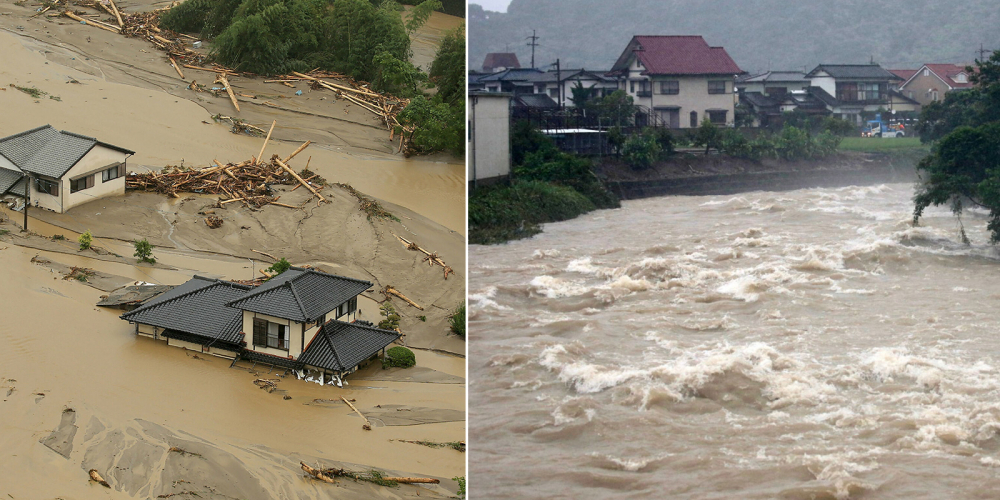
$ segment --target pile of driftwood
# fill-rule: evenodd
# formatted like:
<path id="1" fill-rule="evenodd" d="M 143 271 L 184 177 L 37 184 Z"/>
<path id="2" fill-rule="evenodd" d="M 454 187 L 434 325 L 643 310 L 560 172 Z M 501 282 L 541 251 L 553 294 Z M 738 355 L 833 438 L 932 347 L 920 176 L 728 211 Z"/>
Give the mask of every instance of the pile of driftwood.
<path id="1" fill-rule="evenodd" d="M 414 131 L 412 127 L 404 127 L 398 120 L 398 114 L 410 103 L 410 99 L 404 99 L 370 90 L 364 82 L 358 82 L 346 75 L 326 71 L 314 70 L 306 74 L 297 72 L 274 79 L 263 81 L 267 83 L 279 83 L 290 87 L 292 82 L 307 81 L 312 89 L 317 90 L 324 89 L 332 91 L 337 97 L 348 101 L 376 115 L 387 129 L 390 141 L 395 140 L 396 130 L 403 130 L 399 135 L 400 144 L 397 152 L 401 152 L 405 144 L 412 136 Z M 333 79 L 346 83 L 345 85 L 326 80 Z"/>
<path id="2" fill-rule="evenodd" d="M 408 250 L 421 252 L 426 256 L 423 260 L 423 262 L 428 262 L 428 265 L 438 265 L 442 267 L 444 272 L 444 279 L 448 279 L 449 274 L 455 273 L 453 269 L 446 265 L 436 252 L 430 252 L 422 248 L 416 243 L 407 239 L 394 234 L 400 242 L 404 244 Z"/>
<path id="3" fill-rule="evenodd" d="M 311 143 L 307 141 L 289 156 L 283 160 L 274 155 L 266 162 L 262 162 L 255 158 L 235 164 L 231 163 L 224 165 L 216 160 L 214 166 L 197 169 L 173 166 L 166 167 L 160 172 L 135 173 L 131 171 L 126 177 L 126 189 L 163 193 L 177 199 L 180 192 L 225 195 L 224 199 L 219 200 L 218 207 L 238 201 L 249 207 L 260 208 L 267 204 L 296 209 L 301 207 L 278 203 L 279 196 L 273 195 L 270 185 L 278 184 L 287 185 L 298 184 L 304 186 L 323 202 L 328 200 L 286 164 Z M 218 227 L 222 221 L 205 221 L 211 227 Z M 268 136 L 258 156 L 262 156 L 270 136 L 270 131 Z"/>

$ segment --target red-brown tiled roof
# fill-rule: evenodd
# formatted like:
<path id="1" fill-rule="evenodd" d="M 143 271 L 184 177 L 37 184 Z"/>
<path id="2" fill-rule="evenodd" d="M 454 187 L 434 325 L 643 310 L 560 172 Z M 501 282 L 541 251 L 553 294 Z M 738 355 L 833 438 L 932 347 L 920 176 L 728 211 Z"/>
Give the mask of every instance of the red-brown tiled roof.
<path id="1" fill-rule="evenodd" d="M 488 53 L 485 58 L 483 64 L 483 71 L 489 73 L 496 71 L 496 68 L 502 68 L 506 69 L 515 68 L 520 68 L 520 64 L 515 53 Z"/>
<path id="2" fill-rule="evenodd" d="M 972 86 L 972 83 L 967 80 L 970 75 L 966 74 L 967 82 L 956 82 L 953 78 L 960 73 L 965 73 L 964 65 L 950 64 L 926 64 L 924 65 L 953 88 L 967 88 Z"/>
<path id="3" fill-rule="evenodd" d="M 701 36 L 635 36 L 611 71 L 620 71 L 627 65 L 630 54 L 633 50 L 645 68 L 645 75 L 733 75 L 744 73 L 722 47 L 710 47 Z"/>

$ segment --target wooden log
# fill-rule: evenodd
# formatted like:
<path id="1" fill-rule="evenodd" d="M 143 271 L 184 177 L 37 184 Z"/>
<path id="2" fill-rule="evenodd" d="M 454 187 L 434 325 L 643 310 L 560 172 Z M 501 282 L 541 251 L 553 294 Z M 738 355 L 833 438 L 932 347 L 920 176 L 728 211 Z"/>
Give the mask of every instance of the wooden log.
<path id="1" fill-rule="evenodd" d="M 318 174 L 314 175 L 308 178 L 303 179 L 307 182 L 316 177 L 318 177 Z M 294 191 L 300 187 L 301 187 L 301 184 L 299 184 L 297 185 L 290 190 L 293 191 Z"/>
<path id="2" fill-rule="evenodd" d="M 315 77 L 296 72 L 293 72 L 293 74 L 302 78 L 315 81 L 326 87 L 332 87 L 341 90 L 362 94 L 369 95 L 375 97 L 380 97 L 380 95 L 374 92 L 356 89 L 326 82 Z"/>
<path id="3" fill-rule="evenodd" d="M 222 83 L 225 87 L 228 94 L 238 113 L 240 110 L 237 100 L 226 77 L 225 73 L 220 73 L 215 81 Z"/>
<path id="4" fill-rule="evenodd" d="M 419 483 L 426 484 L 439 484 L 440 480 L 432 478 L 404 477 L 382 477 L 383 480 L 388 481 L 393 481 L 398 483 L 409 484 Z"/>
<path id="5" fill-rule="evenodd" d="M 64 15 L 82 23 L 112 32 L 117 34 L 119 32 L 109 27 L 98 24 L 92 21 L 86 20 L 76 15 L 69 11 L 65 11 Z"/>
<path id="6" fill-rule="evenodd" d="M 305 464 L 304 462 L 300 462 L 301 469 L 315 478 L 324 482 L 332 484 L 337 482 L 331 478 L 327 477 L 321 470 L 313 468 Z"/>
<path id="7" fill-rule="evenodd" d="M 234 75 L 237 74 L 229 70 L 221 69 L 209 68 L 197 66 L 186 64 L 182 66 L 186 68 L 217 73 L 228 74 Z"/>
<path id="8" fill-rule="evenodd" d="M 90 480 L 98 483 L 105 487 L 110 488 L 110 486 L 104 478 L 100 475 L 96 469 L 91 469 L 87 472 L 89 473 Z"/>
<path id="9" fill-rule="evenodd" d="M 286 158 L 284 160 L 285 163 L 287 163 L 292 159 L 299 153 L 311 144 L 311 141 L 308 140 L 298 148 L 291 154 Z"/>
<path id="10" fill-rule="evenodd" d="M 281 259 L 279 259 L 274 256 L 270 254 L 265 252 L 252 249 L 250 249 L 254 252 L 266 256 L 270 258 L 275 262 L 279 261 Z"/>
<path id="11" fill-rule="evenodd" d="M 240 198 L 235 198 L 223 201 L 220 202 L 220 205 L 225 205 L 225 204 L 237 201 L 241 201 L 247 199 L 246 197 L 242 197 Z"/>
<path id="12" fill-rule="evenodd" d="M 110 0 L 110 3 L 113 10 L 116 18 L 119 25 L 119 27 L 124 28 L 124 24 L 120 14 L 120 12 L 115 3 L 114 0 Z M 98 3 L 100 3 L 100 0 L 98 0 Z"/>
<path id="13" fill-rule="evenodd" d="M 258 154 L 257 158 L 259 163 L 261 159 L 267 144 L 271 136 L 271 134 L 276 123 L 276 120 L 273 120 L 270 128 L 268 132 L 259 154 Z"/>
<path id="14" fill-rule="evenodd" d="M 420 310 L 424 310 L 424 308 L 420 306 L 408 298 L 400 292 L 396 290 L 390 285 L 385 288 L 384 293 L 394 295 L 400 298 L 412 306 L 417 308 Z"/>
<path id="15" fill-rule="evenodd" d="M 371 423 L 352 403 L 342 396 L 341 395 L 341 399 L 365 421 L 365 425 L 362 426 L 366 430 L 371 430 Z"/>
<path id="16" fill-rule="evenodd" d="M 177 72 L 182 80 L 185 79 L 184 75 L 180 68 L 177 64 L 173 57 L 169 56 L 168 57 L 169 59 L 176 72 Z"/>
<path id="17" fill-rule="evenodd" d="M 300 209 L 301 207 L 292 206 L 287 204 L 279 203 L 272 201 L 273 202 L 269 202 L 269 204 L 287 208 L 296 209 Z"/>
<path id="18" fill-rule="evenodd" d="M 285 163 L 280 160 L 275 160 L 278 165 L 288 172 L 297 180 L 311 192 L 321 200 L 324 202 L 328 202 L 325 197 L 324 197 L 307 183 L 297 174 L 289 167 Z"/>

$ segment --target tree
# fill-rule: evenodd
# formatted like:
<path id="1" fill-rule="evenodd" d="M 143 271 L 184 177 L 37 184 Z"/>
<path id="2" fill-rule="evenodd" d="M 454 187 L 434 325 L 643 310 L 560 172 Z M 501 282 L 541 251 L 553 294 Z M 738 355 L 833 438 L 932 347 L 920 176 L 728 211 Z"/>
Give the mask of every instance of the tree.
<path id="1" fill-rule="evenodd" d="M 450 106 L 442 101 L 440 95 L 430 98 L 420 95 L 413 98 L 410 103 L 400 114 L 398 118 L 401 124 L 414 127 L 412 143 L 420 153 L 428 153 L 436 151 L 450 151 L 457 156 L 463 154 L 465 145 L 464 140 L 464 127 L 465 123 L 464 106 Z"/>
<path id="2" fill-rule="evenodd" d="M 644 170 L 650 168 L 659 157 L 661 150 L 660 145 L 652 134 L 648 133 L 643 133 L 639 134 L 634 134 L 626 140 L 622 149 L 622 155 L 626 163 L 636 170 Z"/>
<path id="3" fill-rule="evenodd" d="M 264 271 L 271 273 L 275 276 L 279 275 L 286 271 L 292 267 L 290 263 L 283 257 L 274 263 L 268 268 Z"/>
<path id="4" fill-rule="evenodd" d="M 705 154 L 708 155 L 711 148 L 719 149 L 722 137 L 719 128 L 709 120 L 703 120 L 694 137 L 694 145 L 705 145 Z"/>
<path id="5" fill-rule="evenodd" d="M 593 98 L 596 92 L 595 89 L 596 83 L 588 87 L 584 87 L 581 81 L 577 80 L 574 86 L 570 88 L 571 94 L 570 99 L 574 106 L 581 109 Z"/>
<path id="6" fill-rule="evenodd" d="M 600 118 L 608 120 L 609 125 L 621 127 L 631 125 L 635 115 L 635 105 L 632 97 L 627 94 L 624 90 L 616 90 L 616 91 L 598 100 L 594 107 Z"/>
<path id="7" fill-rule="evenodd" d="M 155 264 L 156 260 L 152 255 L 152 250 L 154 246 L 150 244 L 147 239 L 143 238 L 144 239 L 134 241 L 135 252 L 134 256 L 138 258 L 138 261 L 151 264 Z"/>
<path id="8" fill-rule="evenodd" d="M 93 240 L 93 236 L 90 230 L 87 230 L 79 236 L 78 241 L 80 246 L 80 250 L 86 250 L 90 248 Z"/>
<path id="9" fill-rule="evenodd" d="M 465 30 L 464 24 L 447 33 L 443 39 L 429 72 L 430 79 L 434 82 L 443 101 L 452 104 L 460 104 L 463 108 L 464 115 L 464 98 L 466 78 Z"/>
<path id="10" fill-rule="evenodd" d="M 1000 242 L 1000 146 L 1000 114 L 995 114 L 1000 108 L 1000 51 L 995 51 L 987 61 L 977 61 L 978 73 L 972 78 L 982 99 L 961 105 L 954 101 L 950 113 L 971 118 L 975 125 L 961 125 L 947 133 L 933 146 L 930 154 L 918 163 L 917 169 L 927 173 L 914 198 L 915 205 L 913 221 L 916 225 L 927 207 L 948 204 L 955 215 L 959 218 L 967 202 L 988 209 L 990 213 L 987 227 L 991 234 L 990 241 L 994 244 Z M 966 240 L 963 229 L 962 236 Z"/>

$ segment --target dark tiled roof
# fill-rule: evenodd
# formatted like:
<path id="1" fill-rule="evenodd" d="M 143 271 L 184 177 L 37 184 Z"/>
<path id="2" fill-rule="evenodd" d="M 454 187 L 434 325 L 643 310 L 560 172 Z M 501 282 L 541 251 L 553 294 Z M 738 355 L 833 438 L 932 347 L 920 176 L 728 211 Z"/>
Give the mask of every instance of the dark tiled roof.
<path id="1" fill-rule="evenodd" d="M 559 106 L 552 98 L 545 94 L 523 94 L 515 96 L 515 105 L 532 108 L 555 108 Z"/>
<path id="2" fill-rule="evenodd" d="M 770 71 L 760 74 L 743 76 L 737 80 L 741 83 L 768 83 L 772 82 L 795 83 L 807 83 L 808 79 L 805 78 L 805 74 L 800 71 Z"/>
<path id="3" fill-rule="evenodd" d="M 582 79 L 583 80 L 596 80 L 604 82 L 612 82 L 617 81 L 613 78 L 605 75 L 609 72 L 603 71 L 594 71 L 583 69 L 564 69 L 558 70 L 552 69 L 542 73 L 528 77 L 528 81 L 539 83 L 555 83 L 559 77 L 562 81 Z"/>
<path id="4" fill-rule="evenodd" d="M 226 304 L 245 295 L 251 287 L 220 280 L 214 280 L 196 276 L 191 280 L 157 297 L 138 308 L 120 316 L 124 320 L 150 325 L 232 344 L 239 344 L 242 339 L 242 311 L 227 306 Z"/>
<path id="5" fill-rule="evenodd" d="M 293 267 L 280 275 L 266 282 L 251 292 L 240 298 L 234 298 L 227 304 L 231 307 L 300 322 L 313 322 L 343 303 L 373 286 L 371 282 L 338 276 L 310 269 Z"/>
<path id="6" fill-rule="evenodd" d="M 400 337 L 399 333 L 353 323 L 347 323 L 334 320 L 326 323 L 310 343 L 298 360 L 304 364 L 337 372 L 348 371 L 390 344 Z"/>
<path id="7" fill-rule="evenodd" d="M 526 68 L 524 69 L 509 69 L 481 77 L 478 81 L 482 82 L 503 81 L 527 81 L 545 72 L 538 69 Z"/>
<path id="8" fill-rule="evenodd" d="M 830 106 L 836 106 L 840 104 L 840 101 L 820 87 L 814 87 L 816 86 L 807 88 L 808 93 L 820 101 L 825 105 Z"/>
<path id="9" fill-rule="evenodd" d="M 821 64 L 808 73 L 805 77 L 812 77 L 820 71 L 824 71 L 836 79 L 882 80 L 900 80 L 900 77 L 884 69 L 880 66 L 876 64 L 863 64 L 859 65 L 843 64 Z"/>
<path id="10" fill-rule="evenodd" d="M 634 36 L 611 70 L 613 72 L 626 70 L 632 53 L 636 54 L 645 68 L 644 74 L 651 75 L 734 75 L 744 73 L 722 47 L 710 47 L 701 36 Z"/>
<path id="11" fill-rule="evenodd" d="M 0 153 L 24 171 L 49 177 L 60 178 L 96 145 L 99 145 L 128 154 L 135 153 L 126 149 L 100 142 L 93 138 L 63 131 L 58 131 L 49 125 L 46 125 L 0 139 Z"/>
<path id="12" fill-rule="evenodd" d="M 17 184 L 24 174 L 21 172 L 10 170 L 0 167 L 0 195 L 6 194 L 13 186 Z M 23 190 L 19 193 L 23 195 Z M 12 194 L 18 194 L 16 191 Z"/>
<path id="13" fill-rule="evenodd" d="M 774 99 L 759 92 L 742 92 L 740 95 L 740 100 L 746 102 L 755 108 L 760 109 L 765 109 L 776 108 L 780 105 L 780 101 Z"/>
<path id="14" fill-rule="evenodd" d="M 489 72 L 494 70 L 494 68 L 520 68 L 520 64 L 515 53 L 488 53 L 485 58 L 482 66 L 484 72 Z"/>

